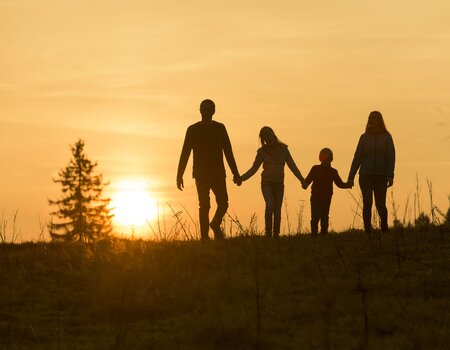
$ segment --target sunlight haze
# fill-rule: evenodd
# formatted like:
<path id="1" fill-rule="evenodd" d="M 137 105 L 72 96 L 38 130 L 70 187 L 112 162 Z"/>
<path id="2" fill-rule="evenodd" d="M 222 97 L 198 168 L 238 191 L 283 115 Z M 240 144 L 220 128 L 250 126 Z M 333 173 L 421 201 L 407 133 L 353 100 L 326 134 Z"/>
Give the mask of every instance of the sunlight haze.
<path id="1" fill-rule="evenodd" d="M 80 138 L 85 140 L 87 157 L 99 163 L 97 169 L 110 184 L 104 192 L 119 206 L 136 199 L 134 214 L 142 209 L 147 212 L 129 220 L 116 212 L 120 224 L 134 225 L 155 217 L 155 208 L 171 204 L 176 211 L 185 207 L 194 218 L 198 217 L 197 194 L 192 175 L 192 154 L 184 175 L 185 191 L 176 189 L 176 171 L 187 126 L 200 120 L 199 103 L 208 97 L 216 103 L 215 120 L 225 123 L 241 175 L 251 167 L 259 145 L 258 134 L 262 126 L 270 126 L 289 149 L 304 177 L 318 160 L 319 150 L 327 146 L 334 151 L 333 166 L 346 181 L 357 143 L 371 110 L 380 110 L 394 140 L 397 157 L 393 192 L 401 219 L 408 196 L 416 193 L 416 173 L 420 180 L 422 209 L 429 213 L 430 207 L 426 178 L 432 182 L 434 203 L 446 213 L 450 188 L 450 3 L 446 1 L 361 1 L 357 0 L 226 2 L 204 1 L 112 1 L 0 0 L 0 215 L 11 223 L 14 212 L 18 211 L 17 225 L 24 240 L 38 239 L 39 223 L 49 220 L 48 198 L 58 198 L 61 189 L 52 180 L 70 160 L 70 146 Z M 260 190 L 260 171 L 240 187 L 233 185 L 231 171 L 226 165 L 229 196 L 229 213 L 247 225 L 253 212 L 258 216 L 259 228 L 263 229 L 264 203 Z M 282 233 L 287 231 L 286 211 L 295 228 L 299 207 L 303 204 L 303 231 L 309 231 L 309 188 L 306 192 L 286 166 L 285 194 L 287 209 L 283 206 Z M 330 228 L 339 231 L 353 226 L 356 205 L 350 193 L 358 198 L 359 188 L 358 184 L 350 191 L 335 188 L 330 214 Z M 135 180 L 141 188 L 131 194 L 120 186 Z M 413 200 L 411 196 L 407 216 L 413 219 Z M 391 204 L 387 199 L 391 222 Z M 150 233 L 144 224 L 141 230 Z"/>

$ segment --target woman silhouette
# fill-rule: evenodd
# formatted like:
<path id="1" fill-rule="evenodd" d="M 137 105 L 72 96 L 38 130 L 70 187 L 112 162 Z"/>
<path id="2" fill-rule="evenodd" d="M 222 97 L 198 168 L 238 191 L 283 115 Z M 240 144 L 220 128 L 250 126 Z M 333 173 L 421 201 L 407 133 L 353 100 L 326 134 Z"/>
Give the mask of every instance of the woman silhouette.
<path id="1" fill-rule="evenodd" d="M 265 126 L 260 131 L 259 135 L 261 146 L 258 150 L 255 160 L 251 168 L 239 178 L 240 180 L 245 181 L 255 174 L 262 163 L 263 169 L 261 176 L 261 188 L 265 203 L 265 233 L 267 237 L 278 237 L 280 233 L 281 210 L 284 192 L 284 165 L 287 164 L 290 169 L 303 185 L 304 179 L 292 158 L 287 146 L 281 142 L 270 127 Z"/>
<path id="2" fill-rule="evenodd" d="M 365 231 L 370 232 L 372 228 L 371 221 L 371 215 L 373 196 L 375 196 L 375 203 L 380 219 L 381 230 L 385 233 L 388 229 L 388 214 L 386 206 L 386 196 L 387 188 L 393 185 L 395 162 L 395 148 L 391 134 L 387 130 L 382 115 L 379 111 L 372 111 L 369 115 L 365 133 L 360 137 L 350 170 L 348 179 L 348 183 L 353 185 L 356 173 L 359 168 L 359 182 L 363 198 L 363 218 Z"/>

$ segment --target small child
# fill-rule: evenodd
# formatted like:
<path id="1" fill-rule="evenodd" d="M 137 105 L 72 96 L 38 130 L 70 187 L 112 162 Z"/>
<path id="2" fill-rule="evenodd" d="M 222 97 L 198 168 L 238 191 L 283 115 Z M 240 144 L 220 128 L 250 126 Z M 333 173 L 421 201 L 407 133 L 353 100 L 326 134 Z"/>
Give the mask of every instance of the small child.
<path id="1" fill-rule="evenodd" d="M 310 171 L 303 184 L 305 190 L 312 181 L 311 200 L 311 234 L 318 234 L 318 223 L 321 222 L 321 233 L 324 234 L 328 233 L 329 215 L 330 206 L 333 192 L 333 182 L 340 188 L 351 188 L 351 185 L 343 182 L 338 173 L 337 170 L 331 167 L 331 163 L 333 160 L 333 153 L 329 148 L 325 148 L 320 151 L 319 158 L 321 164 L 313 166 Z"/>

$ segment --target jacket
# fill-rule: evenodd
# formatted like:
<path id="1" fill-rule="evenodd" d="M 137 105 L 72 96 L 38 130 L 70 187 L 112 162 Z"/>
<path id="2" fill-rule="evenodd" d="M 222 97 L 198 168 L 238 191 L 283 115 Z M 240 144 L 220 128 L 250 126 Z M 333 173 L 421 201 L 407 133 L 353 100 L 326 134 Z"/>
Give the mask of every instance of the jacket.
<path id="1" fill-rule="evenodd" d="M 284 167 L 286 163 L 290 169 L 299 180 L 304 180 L 292 157 L 286 144 L 278 143 L 272 146 L 266 146 L 259 148 L 252 167 L 245 173 L 241 176 L 241 180 L 244 181 L 253 176 L 262 164 L 263 166 L 263 170 L 261 174 L 261 183 L 284 183 Z"/>
<path id="2" fill-rule="evenodd" d="M 395 148 L 391 134 L 387 132 L 382 133 L 366 132 L 360 138 L 354 156 L 349 175 L 349 180 L 353 180 L 358 170 L 360 175 L 374 175 L 390 177 L 394 178 L 395 158 Z"/>

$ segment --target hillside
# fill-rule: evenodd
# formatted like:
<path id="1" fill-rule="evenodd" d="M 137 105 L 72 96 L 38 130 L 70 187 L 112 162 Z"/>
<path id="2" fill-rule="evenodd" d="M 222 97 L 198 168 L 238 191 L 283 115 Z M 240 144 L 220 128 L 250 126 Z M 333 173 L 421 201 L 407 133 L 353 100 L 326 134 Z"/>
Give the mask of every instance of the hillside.
<path id="1" fill-rule="evenodd" d="M 449 349 L 450 339 L 450 232 L 432 233 L 411 233 L 368 236 L 360 231 L 315 238 L 305 235 L 285 237 L 277 240 L 269 240 L 259 237 L 241 237 L 218 242 L 202 242 L 196 241 L 159 243 L 116 239 L 95 244 L 42 243 L 0 244 L 0 346 L 6 349 L 304 349 Z"/>

